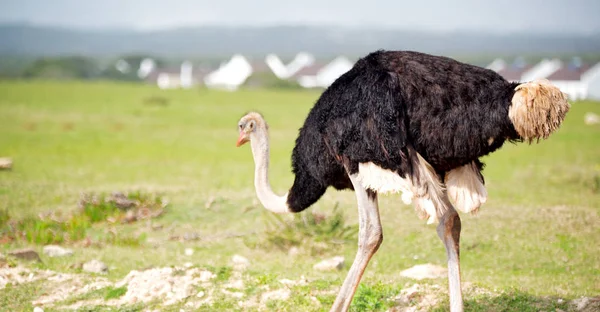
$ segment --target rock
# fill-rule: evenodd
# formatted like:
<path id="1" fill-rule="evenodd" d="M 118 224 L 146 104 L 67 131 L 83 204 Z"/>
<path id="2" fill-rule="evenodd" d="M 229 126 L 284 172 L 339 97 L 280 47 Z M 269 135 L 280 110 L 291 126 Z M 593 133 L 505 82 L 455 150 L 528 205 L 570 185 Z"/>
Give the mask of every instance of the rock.
<path id="1" fill-rule="evenodd" d="M 600 116 L 594 113 L 590 112 L 589 112 L 585 114 L 584 119 L 584 123 L 587 125 L 593 125 L 600 124 Z"/>
<path id="2" fill-rule="evenodd" d="M 38 253 L 32 249 L 28 248 L 29 249 L 22 249 L 9 252 L 8 255 L 12 256 L 19 259 L 30 261 L 36 261 L 41 262 L 41 260 Z"/>
<path id="3" fill-rule="evenodd" d="M 303 276 L 301 276 L 300 280 L 296 281 L 294 280 L 284 279 L 280 279 L 279 282 L 287 286 L 289 286 L 306 285 L 308 284 L 308 280 Z"/>
<path id="4" fill-rule="evenodd" d="M 8 170 L 12 168 L 12 163 L 13 165 L 12 159 L 7 157 L 1 157 L 0 160 L 0 170 Z"/>
<path id="5" fill-rule="evenodd" d="M 156 268 L 143 271 L 132 271 L 122 280 L 114 285 L 117 287 L 127 287 L 127 292 L 118 300 L 123 303 L 136 302 L 140 302 L 147 303 L 156 300 L 162 300 L 163 305 L 172 305 L 198 294 L 197 289 L 203 282 L 207 282 L 216 277 L 214 273 L 196 268 L 185 270 L 178 268 L 167 267 L 165 268 Z M 210 295 L 203 295 L 203 297 L 210 297 Z"/>
<path id="6" fill-rule="evenodd" d="M 587 305 L 589 302 L 589 298 L 585 297 L 581 297 L 583 298 L 580 298 L 573 300 L 573 302 L 577 310 L 580 311 L 584 309 Z"/>
<path id="7" fill-rule="evenodd" d="M 339 270 L 343 268 L 345 259 L 343 256 L 337 256 L 332 258 L 324 260 L 314 265 L 313 267 L 315 270 L 324 271 Z"/>
<path id="8" fill-rule="evenodd" d="M 33 310 L 33 312 L 44 312 L 44 310 L 43 309 L 39 307 L 35 307 Z"/>
<path id="9" fill-rule="evenodd" d="M 228 283 L 224 285 L 225 288 L 236 289 L 244 289 L 245 286 L 243 280 L 239 279 L 237 280 L 232 280 Z"/>
<path id="10" fill-rule="evenodd" d="M 395 298 L 395 301 L 397 305 L 402 306 L 408 306 L 412 300 L 419 296 L 420 294 L 420 288 L 418 284 L 415 284 L 411 286 L 412 287 L 402 289 L 401 293 Z"/>
<path id="11" fill-rule="evenodd" d="M 184 250 L 184 254 L 187 256 L 192 256 L 194 254 L 194 250 L 191 248 L 187 248 Z"/>
<path id="12" fill-rule="evenodd" d="M 239 269 L 245 269 L 249 267 L 250 263 L 250 261 L 246 258 L 242 256 L 238 255 L 234 255 L 231 260 L 234 266 L 234 268 Z"/>
<path id="13" fill-rule="evenodd" d="M 198 233 L 192 232 L 187 232 L 183 234 L 182 239 L 185 241 L 195 241 L 200 239 L 200 235 Z"/>
<path id="14" fill-rule="evenodd" d="M 296 256 L 296 255 L 300 254 L 300 250 L 299 248 L 294 246 L 295 247 L 291 247 L 288 251 L 288 255 L 292 256 Z"/>
<path id="15" fill-rule="evenodd" d="M 128 199 L 126 195 L 120 192 L 113 192 L 109 198 L 108 197 L 108 201 L 114 203 L 114 205 L 118 208 L 122 210 L 126 210 L 131 208 L 135 206 L 136 202 L 132 200 Z"/>
<path id="16" fill-rule="evenodd" d="M 404 288 L 401 291 L 394 299 L 396 305 L 387 312 L 403 312 L 428 311 L 439 304 L 440 300 L 440 288 L 438 285 L 418 284 L 413 284 L 412 286 Z"/>
<path id="17" fill-rule="evenodd" d="M 575 307 L 576 311 L 582 311 L 587 312 L 596 311 L 600 311 L 600 296 L 596 296 L 598 297 L 583 297 L 576 299 L 575 299 L 571 302 Z"/>
<path id="18" fill-rule="evenodd" d="M 123 223 L 132 223 L 136 221 L 137 221 L 137 216 L 134 210 L 127 210 L 127 211 L 123 220 Z"/>
<path id="19" fill-rule="evenodd" d="M 284 288 L 286 289 L 281 289 L 268 292 L 262 294 L 261 299 L 261 303 L 265 304 L 264 303 L 271 300 L 286 300 L 290 298 L 291 293 L 290 289 Z"/>
<path id="20" fill-rule="evenodd" d="M 416 265 L 412 267 L 401 272 L 400 275 L 404 277 L 420 280 L 423 279 L 432 279 L 443 278 L 447 277 L 447 269 L 443 267 L 431 264 L 423 264 L 419 265 Z"/>
<path id="21" fill-rule="evenodd" d="M 108 268 L 107 265 L 102 262 L 98 260 L 91 260 L 91 261 L 84 263 L 82 267 L 83 270 L 92 273 L 102 274 L 106 274 L 108 272 Z"/>
<path id="22" fill-rule="evenodd" d="M 73 251 L 70 249 L 63 248 L 59 246 L 55 245 L 48 245 L 43 247 L 43 253 L 50 257 L 60 257 L 73 255 Z"/>

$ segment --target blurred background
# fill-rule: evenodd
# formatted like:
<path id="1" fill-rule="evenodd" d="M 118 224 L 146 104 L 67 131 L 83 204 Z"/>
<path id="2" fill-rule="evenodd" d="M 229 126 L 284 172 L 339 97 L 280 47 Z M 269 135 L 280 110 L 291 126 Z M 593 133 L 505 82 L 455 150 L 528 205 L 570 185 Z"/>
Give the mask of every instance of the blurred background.
<path id="1" fill-rule="evenodd" d="M 467 311 L 600 311 L 600 127 L 600 0 L 414 1 L 380 0 L 311 0 L 289 1 L 268 0 L 170 1 L 140 0 L 0 0 L 0 311 L 82 311 L 328 311 L 356 253 L 358 221 L 355 194 L 330 190 L 314 205 L 300 214 L 280 216 L 269 213 L 256 200 L 252 154 L 248 145 L 236 148 L 238 119 L 248 111 L 262 112 L 270 127 L 270 181 L 275 193 L 284 194 L 292 184 L 291 153 L 306 115 L 325 88 L 368 53 L 379 49 L 416 51 L 445 56 L 490 69 L 512 81 L 548 79 L 568 95 L 572 107 L 559 131 L 538 144 L 508 144 L 482 159 L 488 199 L 477 215 L 462 214 L 461 267 Z M 379 196 L 385 241 L 370 263 L 352 305 L 352 311 L 448 311 L 445 250 L 432 225 L 428 225 L 398 196 Z"/>
<path id="2" fill-rule="evenodd" d="M 200 87 L 234 89 L 241 87 L 295 86 L 301 88 L 325 87 L 341 74 L 350 68 L 357 58 L 377 49 L 413 50 L 447 56 L 497 71 L 510 80 L 525 80 L 547 78 L 558 83 L 574 98 L 600 97 L 599 84 L 585 79 L 600 59 L 600 4 L 593 0 L 561 1 L 526 1 L 484 2 L 469 0 L 452 3 L 440 0 L 411 2 L 397 1 L 322 1 L 308 0 L 297 2 L 266 0 L 250 2 L 232 0 L 218 1 L 183 1 L 170 2 L 141 0 L 86 2 L 63 0 L 51 2 L 27 0 L 23 1 L 2 1 L 0 13 L 0 78 L 98 79 L 137 81 L 165 88 L 183 88 Z"/>

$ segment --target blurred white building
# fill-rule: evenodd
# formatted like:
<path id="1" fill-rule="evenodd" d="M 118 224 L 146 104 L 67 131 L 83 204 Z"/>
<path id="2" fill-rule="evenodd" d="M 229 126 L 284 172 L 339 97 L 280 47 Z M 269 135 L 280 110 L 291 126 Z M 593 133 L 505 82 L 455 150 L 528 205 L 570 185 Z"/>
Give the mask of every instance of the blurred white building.
<path id="1" fill-rule="evenodd" d="M 208 73 L 208 69 L 198 66 L 194 66 L 190 61 L 185 61 L 180 64 L 180 66 L 174 67 L 162 68 L 158 69 L 154 68 L 142 78 L 148 82 L 156 84 L 160 89 L 191 88 L 202 83 L 203 79 Z M 142 65 L 137 75 L 140 76 L 140 71 L 142 71 Z"/>
<path id="2" fill-rule="evenodd" d="M 571 100 L 590 99 L 600 99 L 600 63 L 594 65 L 588 64 L 584 64 L 580 62 L 571 62 L 573 63 L 566 64 L 547 78 L 549 80 L 567 94 Z"/>
<path id="3" fill-rule="evenodd" d="M 570 100 L 595 99 L 600 101 L 600 63 L 592 64 L 585 64 L 581 59 L 576 57 L 569 62 L 564 62 L 558 59 L 545 59 L 534 65 L 522 64 L 507 64 L 504 60 L 496 59 L 486 67 L 495 71 L 509 81 L 520 82 L 525 82 L 540 79 L 546 79 L 558 87 L 563 92 L 567 94 Z"/>
<path id="4" fill-rule="evenodd" d="M 318 69 L 314 74 L 310 73 L 305 74 L 297 76 L 297 80 L 300 85 L 305 88 L 316 88 L 314 87 L 326 88 L 330 86 L 335 80 L 348 71 L 353 67 L 354 63 L 344 56 L 339 56 L 332 61 L 321 68 Z"/>
<path id="5" fill-rule="evenodd" d="M 228 62 L 224 63 L 216 70 L 207 75 L 204 79 L 204 84 L 210 88 L 218 88 L 232 91 L 237 89 L 245 82 L 247 78 L 251 76 L 253 72 L 252 66 L 246 58 L 239 54 L 235 54 Z"/>
<path id="6" fill-rule="evenodd" d="M 287 79 L 293 76 L 305 67 L 310 66 L 314 64 L 315 60 L 314 56 L 308 53 L 304 52 L 299 52 L 296 56 L 288 65 L 284 65 L 280 58 L 274 54 L 270 54 L 266 56 L 265 61 L 268 66 L 274 74 L 277 77 L 281 79 Z"/>
<path id="7" fill-rule="evenodd" d="M 140 79 L 145 79 L 149 74 L 155 70 L 156 66 L 156 64 L 154 60 L 150 58 L 144 58 L 140 63 L 139 70 L 138 68 L 137 74 Z"/>

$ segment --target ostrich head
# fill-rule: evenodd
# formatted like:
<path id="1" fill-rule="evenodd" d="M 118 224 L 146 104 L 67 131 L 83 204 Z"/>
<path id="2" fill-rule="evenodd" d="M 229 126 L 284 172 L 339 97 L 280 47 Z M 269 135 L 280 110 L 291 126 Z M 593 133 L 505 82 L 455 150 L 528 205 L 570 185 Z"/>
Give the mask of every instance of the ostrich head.
<path id="1" fill-rule="evenodd" d="M 287 193 L 283 196 L 279 196 L 273 192 L 268 180 L 269 154 L 269 150 L 268 127 L 265 121 L 261 115 L 255 112 L 250 112 L 241 118 L 238 124 L 240 134 L 236 145 L 238 147 L 248 142 L 250 142 L 252 152 L 255 164 L 255 177 L 254 182 L 257 196 L 260 201 L 267 210 L 277 213 L 287 213 L 291 212 L 287 204 Z"/>
<path id="2" fill-rule="evenodd" d="M 543 79 L 521 84 L 516 87 L 509 110 L 509 117 L 513 124 L 518 134 L 526 141 L 530 143 L 534 140 L 545 139 L 552 133 L 558 129 L 570 108 L 566 95 L 560 89 L 553 85 L 547 80 Z"/>
<path id="3" fill-rule="evenodd" d="M 240 133 L 236 145 L 238 147 L 250 141 L 258 135 L 264 135 L 267 129 L 267 125 L 265 121 L 262 116 L 258 113 L 254 112 L 250 112 L 245 115 L 239 120 L 238 124 L 238 128 Z"/>

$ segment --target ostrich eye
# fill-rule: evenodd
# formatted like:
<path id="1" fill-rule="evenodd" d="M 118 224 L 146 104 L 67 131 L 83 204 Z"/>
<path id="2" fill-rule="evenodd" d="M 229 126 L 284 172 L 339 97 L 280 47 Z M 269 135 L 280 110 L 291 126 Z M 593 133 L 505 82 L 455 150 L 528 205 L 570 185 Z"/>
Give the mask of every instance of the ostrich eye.
<path id="1" fill-rule="evenodd" d="M 243 124 L 240 123 L 238 126 L 240 131 L 243 130 Z"/>
<path id="2" fill-rule="evenodd" d="M 255 125 L 255 122 L 254 121 L 250 121 L 249 125 L 247 126 L 249 126 L 249 130 L 253 130 Z"/>

